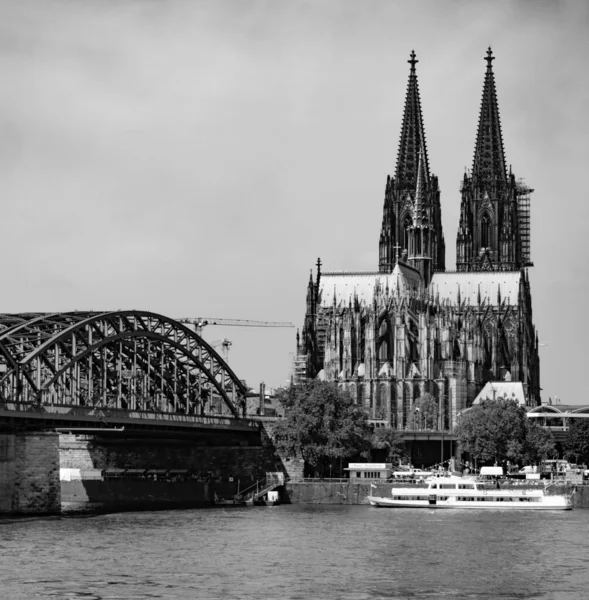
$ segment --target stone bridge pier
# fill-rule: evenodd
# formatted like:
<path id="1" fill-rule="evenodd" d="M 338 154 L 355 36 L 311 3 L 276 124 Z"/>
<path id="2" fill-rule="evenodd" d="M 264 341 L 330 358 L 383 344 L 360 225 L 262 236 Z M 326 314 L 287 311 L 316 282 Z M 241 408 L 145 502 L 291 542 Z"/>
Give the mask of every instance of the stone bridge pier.
<path id="1" fill-rule="evenodd" d="M 264 479 L 267 473 L 281 472 L 286 475 L 302 475 L 299 463 L 279 457 L 272 442 L 272 422 L 247 429 L 196 431 L 128 431 L 122 428 L 96 430 L 91 428 L 66 429 L 52 433 L 36 432 L 0 434 L 0 514 L 59 514 L 62 510 L 125 509 L 146 509 L 200 506 L 210 504 L 215 496 L 228 497 Z"/>
<path id="2" fill-rule="evenodd" d="M 35 432 L 31 433 L 0 433 L 0 513 L 13 514 L 58 514 L 61 508 L 59 440 L 59 434 L 55 433 Z"/>

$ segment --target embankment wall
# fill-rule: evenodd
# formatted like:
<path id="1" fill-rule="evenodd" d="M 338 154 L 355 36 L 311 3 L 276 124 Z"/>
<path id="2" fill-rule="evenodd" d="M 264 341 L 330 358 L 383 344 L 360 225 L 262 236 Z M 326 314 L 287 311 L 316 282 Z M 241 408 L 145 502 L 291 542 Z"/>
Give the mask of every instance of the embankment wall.
<path id="1" fill-rule="evenodd" d="M 205 445 L 197 440 L 128 438 L 107 438 L 99 436 L 65 433 L 60 435 L 60 466 L 64 469 L 80 469 L 82 479 L 61 482 L 63 510 L 104 510 L 146 509 L 181 507 L 196 507 L 211 504 L 215 497 L 230 498 L 264 478 L 267 472 L 280 472 L 295 476 L 302 475 L 302 461 L 284 460 L 277 454 L 266 430 L 261 428 L 259 440 L 251 445 Z M 109 475 L 108 471 L 113 469 L 148 470 L 146 475 L 127 476 L 124 472 L 120 477 Z M 170 470 L 189 471 L 185 475 L 163 473 Z M 105 474 L 95 479 L 96 472 Z"/>
<path id="2" fill-rule="evenodd" d="M 287 503 L 300 504 L 346 504 L 353 505 L 368 504 L 367 496 L 371 495 L 388 497 L 391 493 L 391 484 L 377 484 L 375 488 L 371 488 L 371 484 L 321 481 L 322 482 L 286 482 L 281 495 L 281 501 Z M 574 508 L 589 508 L 589 485 L 577 485 L 573 501 Z M 563 493 L 567 490 L 562 485 L 562 489 L 554 488 L 553 493 Z"/>
<path id="3" fill-rule="evenodd" d="M 60 513 L 61 499 L 59 456 L 59 436 L 55 433 L 40 433 L 0 434 L 0 513 L 9 514 L 56 514 Z"/>
<path id="4" fill-rule="evenodd" d="M 343 482 L 286 482 L 281 498 L 285 503 L 302 504 L 368 504 L 367 496 L 371 495 L 371 491 L 375 495 L 390 495 L 391 486 L 383 484 L 371 489 L 370 483 L 362 484 Z"/>
<path id="5" fill-rule="evenodd" d="M 574 508 L 582 508 L 586 509 L 589 508 L 589 485 L 577 485 L 575 494 L 573 498 L 573 502 Z"/>
<path id="6" fill-rule="evenodd" d="M 213 504 L 214 484 L 194 480 L 176 481 L 161 481 L 134 479 L 95 479 L 81 480 L 61 481 L 62 495 L 62 508 L 64 512 L 139 509 L 191 508 L 206 506 Z"/>
<path id="7" fill-rule="evenodd" d="M 242 446 L 205 446 L 179 440 L 143 440 L 139 439 L 107 440 L 88 435 L 60 434 L 60 467 L 86 470 L 99 469 L 188 469 L 196 476 L 207 478 L 225 478 L 239 474 L 243 479 L 262 479 L 267 471 L 283 471 L 280 459 L 270 445 Z"/>

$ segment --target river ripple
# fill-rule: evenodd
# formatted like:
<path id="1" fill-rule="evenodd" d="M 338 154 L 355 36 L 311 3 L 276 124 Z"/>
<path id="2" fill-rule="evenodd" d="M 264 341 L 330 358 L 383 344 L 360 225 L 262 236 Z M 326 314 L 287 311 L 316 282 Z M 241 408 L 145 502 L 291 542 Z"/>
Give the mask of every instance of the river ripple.
<path id="1" fill-rule="evenodd" d="M 589 596 L 588 549 L 589 509 L 566 512 L 510 512 L 443 510 L 379 509 L 366 506 L 289 505 L 273 507 L 221 508 L 178 511 L 122 513 L 98 516 L 12 520 L 0 520 L 0 597 L 13 600 L 42 598 L 100 600 L 169 599 L 304 600 L 308 599 L 357 600 L 438 598 L 482 600 L 500 598 L 573 600 Z"/>

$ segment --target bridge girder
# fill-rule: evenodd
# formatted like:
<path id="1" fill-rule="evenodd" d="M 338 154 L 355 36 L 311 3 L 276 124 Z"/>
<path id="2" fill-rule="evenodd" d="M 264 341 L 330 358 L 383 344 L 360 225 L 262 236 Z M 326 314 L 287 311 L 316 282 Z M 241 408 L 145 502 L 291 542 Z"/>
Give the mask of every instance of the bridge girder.
<path id="1" fill-rule="evenodd" d="M 164 413 L 174 413 L 243 416 L 246 388 L 218 353 L 195 332 L 178 321 L 152 312 L 131 310 L 99 313 L 91 312 L 0 314 L 0 399 L 9 402 L 127 410 L 146 410 Z"/>

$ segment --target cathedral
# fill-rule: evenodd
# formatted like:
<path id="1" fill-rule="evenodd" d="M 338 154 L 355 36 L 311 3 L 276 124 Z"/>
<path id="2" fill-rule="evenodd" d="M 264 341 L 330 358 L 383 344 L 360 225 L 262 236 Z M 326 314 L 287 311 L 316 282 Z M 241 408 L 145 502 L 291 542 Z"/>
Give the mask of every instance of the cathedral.
<path id="1" fill-rule="evenodd" d="M 319 259 L 308 283 L 305 320 L 301 336 L 297 333 L 298 377 L 339 382 L 367 412 L 371 421 L 398 429 L 408 428 L 417 403 L 426 393 L 437 400 L 439 429 L 452 429 L 461 410 L 470 406 L 487 382 L 520 382 L 528 406 L 540 405 L 538 338 L 533 323 L 528 269 L 530 265 L 530 189 L 507 168 L 492 63 L 494 58 L 489 47 L 472 168 L 460 183 L 461 202 L 456 241 L 456 271 L 447 271 L 438 179 L 430 170 L 416 69 L 417 59 L 413 51 L 408 62 L 410 66 L 395 172 L 386 179 L 378 268 L 367 272 L 325 272 Z"/>

